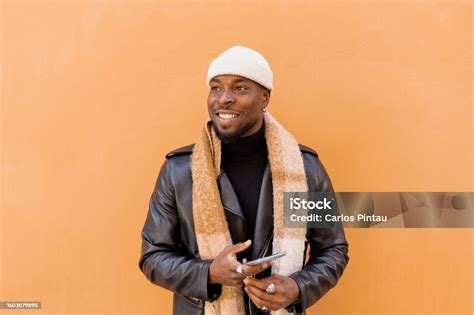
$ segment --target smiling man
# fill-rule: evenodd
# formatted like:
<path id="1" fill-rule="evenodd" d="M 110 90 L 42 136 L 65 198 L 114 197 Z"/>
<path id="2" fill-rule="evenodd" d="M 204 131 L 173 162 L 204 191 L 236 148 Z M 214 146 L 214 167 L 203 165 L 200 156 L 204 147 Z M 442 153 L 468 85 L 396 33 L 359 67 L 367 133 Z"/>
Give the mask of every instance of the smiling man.
<path id="1" fill-rule="evenodd" d="M 270 90 L 259 84 L 243 77 L 234 75 L 219 75 L 210 79 L 210 92 L 208 98 L 208 104 L 209 114 L 213 122 L 214 130 L 223 143 L 232 143 L 236 141 L 240 138 L 254 134 L 263 126 L 263 117 L 262 113 L 266 110 L 270 96 Z M 239 97 L 239 104 L 234 104 L 234 97 L 231 93 L 236 93 Z"/>
<path id="2" fill-rule="evenodd" d="M 341 225 L 328 229 L 284 228 L 283 223 L 283 192 L 300 191 L 333 191 L 331 182 L 315 151 L 297 143 L 293 136 L 276 121 L 267 110 L 273 88 L 273 74 L 264 56 L 249 48 L 236 46 L 225 51 L 210 64 L 206 81 L 209 87 L 208 104 L 209 118 L 195 144 L 177 149 L 167 154 L 151 197 L 149 211 L 142 232 L 142 251 L 139 264 L 141 270 L 151 282 L 174 292 L 173 314 L 264 314 L 274 310 L 278 314 L 302 314 L 338 282 L 348 262 L 348 245 Z M 287 253 L 284 257 L 252 266 L 247 262 L 282 251 Z"/>

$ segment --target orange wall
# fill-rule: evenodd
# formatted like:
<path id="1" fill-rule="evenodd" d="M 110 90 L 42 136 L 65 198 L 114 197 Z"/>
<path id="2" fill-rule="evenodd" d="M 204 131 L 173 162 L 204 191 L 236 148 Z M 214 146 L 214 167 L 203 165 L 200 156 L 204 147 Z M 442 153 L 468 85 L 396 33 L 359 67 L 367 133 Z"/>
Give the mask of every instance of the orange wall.
<path id="1" fill-rule="evenodd" d="M 2 34 L 2 124 L 0 300 L 43 301 L 43 309 L 34 313 L 117 313 L 167 314 L 171 312 L 171 293 L 149 283 L 138 269 L 140 234 L 147 210 L 148 200 L 165 153 L 177 147 L 194 142 L 206 115 L 206 88 L 204 80 L 209 62 L 225 49 L 238 43 L 257 49 L 268 59 L 275 73 L 275 88 L 270 105 L 271 113 L 302 142 L 317 149 L 338 191 L 473 191 L 472 136 L 472 115 L 471 3 L 467 1 L 432 1 L 258 2 L 196 2 L 22 1 L 1 1 Z M 309 314 L 419 314 L 446 313 L 467 314 L 473 313 L 473 229 L 347 229 L 351 261 L 338 286 L 310 310 Z"/>

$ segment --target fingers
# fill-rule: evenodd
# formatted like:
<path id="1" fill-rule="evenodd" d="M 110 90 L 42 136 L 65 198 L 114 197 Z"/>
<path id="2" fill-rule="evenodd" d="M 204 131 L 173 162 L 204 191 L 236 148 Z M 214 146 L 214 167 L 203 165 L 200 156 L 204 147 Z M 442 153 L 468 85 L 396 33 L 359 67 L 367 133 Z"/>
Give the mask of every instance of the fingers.
<path id="1" fill-rule="evenodd" d="M 247 294 L 256 306 L 260 309 L 261 309 L 265 306 L 271 310 L 275 310 L 279 309 L 278 305 L 273 301 L 275 297 L 272 296 L 265 293 L 254 287 L 245 287 L 244 289 Z"/>
<path id="2" fill-rule="evenodd" d="M 248 291 L 257 297 L 263 302 L 270 302 L 269 299 L 271 299 L 272 296 L 271 296 L 264 291 L 261 290 L 261 289 L 251 286 L 246 286 L 247 290 Z"/>
<path id="3" fill-rule="evenodd" d="M 257 279 L 253 278 L 247 278 L 243 281 L 246 286 L 251 286 L 261 290 L 265 291 L 269 284 L 267 281 Z"/>
<path id="4" fill-rule="evenodd" d="M 246 277 L 246 276 L 243 272 L 243 266 L 240 262 L 236 261 L 236 263 L 237 263 L 235 268 L 232 268 L 233 273 L 237 276 L 237 277 L 242 279 Z"/>
<path id="5" fill-rule="evenodd" d="M 227 274 L 226 277 L 227 282 L 224 284 L 236 287 L 241 287 L 243 283 L 243 279 L 245 279 L 245 275 L 237 271 L 237 267 L 233 267 L 229 269 Z M 237 262 L 237 266 L 241 263 Z"/>
<path id="6" fill-rule="evenodd" d="M 239 287 L 239 288 L 242 287 L 243 280 L 245 277 L 245 276 L 238 273 L 235 275 L 231 276 L 229 280 L 229 284 L 230 286 Z"/>
<path id="7" fill-rule="evenodd" d="M 264 306 L 265 306 L 263 301 L 257 296 L 247 287 L 244 288 L 245 291 L 248 295 L 254 304 L 260 309 Z"/>
<path id="8" fill-rule="evenodd" d="M 254 266 L 244 265 L 242 270 L 246 275 L 251 276 L 256 275 L 260 273 L 271 266 L 271 262 L 267 262 Z"/>
<path id="9" fill-rule="evenodd" d="M 248 241 L 244 242 L 229 246 L 225 248 L 224 248 L 223 252 L 228 255 L 236 254 L 245 250 L 251 245 L 251 240 L 246 240 Z"/>

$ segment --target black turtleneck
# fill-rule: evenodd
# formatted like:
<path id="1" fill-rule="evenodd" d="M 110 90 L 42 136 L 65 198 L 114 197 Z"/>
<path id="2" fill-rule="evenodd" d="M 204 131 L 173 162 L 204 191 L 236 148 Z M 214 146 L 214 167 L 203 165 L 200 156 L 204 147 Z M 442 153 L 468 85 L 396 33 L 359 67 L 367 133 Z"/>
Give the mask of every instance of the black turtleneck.
<path id="1" fill-rule="evenodd" d="M 247 235 L 248 239 L 253 239 L 259 198 L 264 170 L 268 160 L 268 154 L 264 132 L 264 126 L 263 124 L 258 132 L 252 135 L 238 139 L 236 142 L 229 144 L 222 144 L 222 159 L 221 164 L 224 171 L 228 176 L 236 193 L 247 223 Z"/>

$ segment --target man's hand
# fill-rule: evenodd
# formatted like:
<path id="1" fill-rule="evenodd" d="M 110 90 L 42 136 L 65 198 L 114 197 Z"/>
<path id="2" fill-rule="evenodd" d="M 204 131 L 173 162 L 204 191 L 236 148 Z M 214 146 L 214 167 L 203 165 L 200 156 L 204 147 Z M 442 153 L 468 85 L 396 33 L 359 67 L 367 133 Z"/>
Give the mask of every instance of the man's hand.
<path id="1" fill-rule="evenodd" d="M 251 240 L 247 240 L 246 242 L 228 246 L 221 251 L 210 264 L 209 273 L 209 283 L 217 283 L 230 286 L 239 287 L 243 285 L 243 279 L 247 276 L 252 276 L 259 273 L 267 268 L 272 264 L 266 263 L 255 266 L 242 265 L 242 273 L 237 272 L 237 267 L 242 264 L 237 261 L 235 254 L 246 250 L 251 244 Z"/>
<path id="2" fill-rule="evenodd" d="M 246 278 L 244 281 L 245 287 L 244 289 L 254 304 L 261 310 L 264 306 L 270 310 L 275 311 L 285 307 L 297 301 L 300 294 L 299 289 L 295 281 L 289 277 L 278 275 L 273 275 L 263 279 Z M 266 290 L 271 282 L 275 285 L 275 290 L 273 294 L 266 293 Z"/>
<path id="3" fill-rule="evenodd" d="M 242 271 L 246 277 L 253 277 L 266 269 L 271 266 L 271 261 L 252 266 L 246 264 L 247 262 L 246 258 L 244 258 L 242 262 L 243 264 Z"/>

